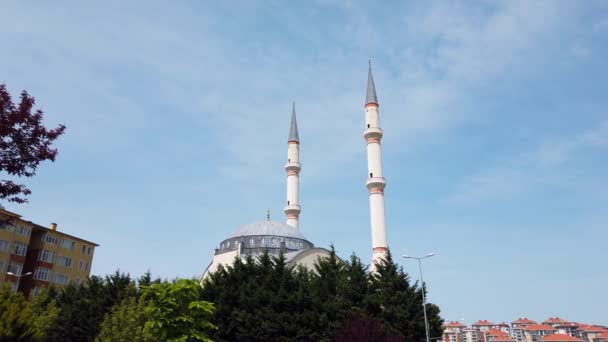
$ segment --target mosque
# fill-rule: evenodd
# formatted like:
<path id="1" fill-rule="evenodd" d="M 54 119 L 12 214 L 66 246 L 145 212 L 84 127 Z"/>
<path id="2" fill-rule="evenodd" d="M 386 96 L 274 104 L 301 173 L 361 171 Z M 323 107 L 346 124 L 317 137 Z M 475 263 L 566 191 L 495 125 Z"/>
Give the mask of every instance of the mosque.
<path id="1" fill-rule="evenodd" d="M 274 255 L 278 255 L 282 252 L 286 258 L 289 265 L 302 265 L 310 269 L 318 258 L 327 257 L 330 252 L 324 248 L 317 247 L 302 234 L 299 229 L 299 217 L 302 211 L 299 200 L 299 176 L 301 169 L 299 150 L 300 143 L 294 104 L 292 112 L 288 141 L 287 161 L 285 168 L 287 175 L 287 199 L 285 208 L 286 222 L 271 221 L 268 213 L 266 220 L 247 224 L 241 226 L 220 243 L 216 249 L 212 260 L 205 270 L 201 280 L 211 273 L 215 272 L 221 264 L 227 265 L 232 264 L 236 257 L 256 256 L 266 251 Z M 365 121 L 366 127 L 363 135 L 367 144 L 368 175 L 366 183 L 369 192 L 371 227 L 372 257 L 372 272 L 376 263 L 388 253 L 385 222 L 384 193 L 386 182 L 382 174 L 381 141 L 383 134 L 379 124 L 379 104 L 377 99 L 374 81 L 370 64 L 368 72 L 368 79 L 365 106 Z"/>

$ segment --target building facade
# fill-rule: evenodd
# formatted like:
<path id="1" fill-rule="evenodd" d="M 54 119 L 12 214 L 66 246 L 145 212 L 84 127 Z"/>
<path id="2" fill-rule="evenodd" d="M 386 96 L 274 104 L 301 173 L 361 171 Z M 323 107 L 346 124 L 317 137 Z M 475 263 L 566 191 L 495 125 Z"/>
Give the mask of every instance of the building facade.
<path id="1" fill-rule="evenodd" d="M 14 291 L 20 291 L 27 295 L 36 295 L 43 289 L 53 286 L 60 288 L 70 283 L 80 283 L 86 280 L 90 274 L 96 243 L 57 230 L 57 224 L 52 223 L 48 228 L 26 220 L 17 214 L 0 207 L 0 284 L 8 283 Z"/>
<path id="2" fill-rule="evenodd" d="M 469 327 L 459 322 L 453 321 L 444 325 L 443 342 L 506 342 L 510 341 L 515 342 L 548 342 L 569 341 L 592 342 L 608 342 L 608 327 L 599 325 L 594 325 L 582 324 L 561 319 L 557 317 L 552 317 L 539 324 L 535 321 L 527 318 L 519 318 L 511 323 L 511 326 L 505 323 L 500 323 L 496 324 L 486 320 L 481 320 L 474 323 Z"/>

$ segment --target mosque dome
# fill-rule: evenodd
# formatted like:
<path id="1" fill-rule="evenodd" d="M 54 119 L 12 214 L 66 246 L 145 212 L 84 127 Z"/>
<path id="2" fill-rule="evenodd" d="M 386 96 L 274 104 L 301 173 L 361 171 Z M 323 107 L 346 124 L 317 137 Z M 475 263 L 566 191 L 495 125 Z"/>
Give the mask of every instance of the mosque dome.
<path id="1" fill-rule="evenodd" d="M 298 231 L 291 226 L 286 224 L 286 223 L 268 220 L 256 222 L 246 224 L 241 226 L 230 235 L 227 239 L 249 236 L 273 236 L 299 239 L 306 240 L 306 238 Z"/>
<path id="2" fill-rule="evenodd" d="M 272 254 L 277 255 L 282 252 L 286 253 L 314 248 L 314 244 L 309 241 L 297 230 L 288 224 L 267 219 L 268 220 L 250 223 L 241 226 L 220 243 L 219 248 L 216 249 L 215 255 L 225 254 L 237 251 L 240 254 L 248 255 L 252 254 L 255 255 L 267 251 Z"/>

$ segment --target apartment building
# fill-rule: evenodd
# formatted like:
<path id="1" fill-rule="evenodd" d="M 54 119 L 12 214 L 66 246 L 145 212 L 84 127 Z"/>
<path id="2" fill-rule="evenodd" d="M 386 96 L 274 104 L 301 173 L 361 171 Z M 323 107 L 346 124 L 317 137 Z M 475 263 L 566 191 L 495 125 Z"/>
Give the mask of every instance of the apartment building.
<path id="1" fill-rule="evenodd" d="M 20 291 L 27 295 L 36 295 L 43 289 L 52 285 L 59 288 L 71 283 L 79 283 L 85 280 L 90 274 L 95 248 L 99 246 L 95 243 L 58 230 L 55 222 L 48 227 L 42 226 L 24 219 L 19 215 L 0 206 L 0 284 L 9 283 L 13 291 Z"/>
<path id="2" fill-rule="evenodd" d="M 540 324 L 527 318 L 519 318 L 511 323 L 510 327 L 505 323 L 496 324 L 486 320 L 481 320 L 473 323 L 470 328 L 459 322 L 454 321 L 450 322 L 444 326 L 443 342 L 560 342 L 564 341 L 587 342 L 608 342 L 608 326 L 581 324 L 561 319 L 557 317 L 551 317 Z"/>

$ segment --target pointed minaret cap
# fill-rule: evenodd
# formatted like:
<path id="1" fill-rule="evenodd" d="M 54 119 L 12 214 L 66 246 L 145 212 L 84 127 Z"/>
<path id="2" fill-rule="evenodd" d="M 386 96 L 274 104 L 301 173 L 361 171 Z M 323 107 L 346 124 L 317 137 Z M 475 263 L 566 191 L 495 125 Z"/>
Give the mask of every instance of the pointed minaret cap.
<path id="1" fill-rule="evenodd" d="M 374 104 L 378 105 L 378 102 L 372 73 L 371 64 L 371 60 L 369 60 L 368 82 L 367 84 L 366 105 L 370 104 Z"/>
<path id="2" fill-rule="evenodd" d="M 288 140 L 289 141 L 299 142 L 299 138 L 297 124 L 295 109 L 295 102 L 293 103 L 292 114 L 291 122 Z"/>

